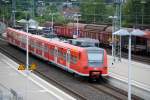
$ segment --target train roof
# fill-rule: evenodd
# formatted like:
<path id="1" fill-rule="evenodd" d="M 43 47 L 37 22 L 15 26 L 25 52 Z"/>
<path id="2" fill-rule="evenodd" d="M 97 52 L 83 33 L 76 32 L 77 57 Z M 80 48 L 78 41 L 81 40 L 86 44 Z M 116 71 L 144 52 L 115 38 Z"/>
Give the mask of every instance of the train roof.
<path id="1" fill-rule="evenodd" d="M 37 39 L 44 40 L 44 41 L 53 45 L 57 45 L 61 47 L 70 48 L 70 49 L 75 48 L 79 50 L 83 50 L 83 48 L 69 44 L 70 43 L 65 43 L 62 41 L 55 40 L 47 38 L 41 37 L 42 36 L 33 35 L 31 36 Z"/>
<path id="2" fill-rule="evenodd" d="M 20 33 L 26 35 L 31 35 L 33 34 L 29 34 L 21 30 L 15 29 L 9 27 L 8 29 L 7 27 L 7 31 L 12 30 L 18 33 Z"/>
<path id="3" fill-rule="evenodd" d="M 99 43 L 99 40 L 95 39 L 87 38 L 79 38 L 75 39 L 68 39 L 71 40 L 83 42 L 98 43 Z"/>
<path id="4" fill-rule="evenodd" d="M 11 28 L 9 28 L 7 29 L 15 31 L 19 33 L 21 32 L 21 34 L 29 35 L 29 38 L 33 38 L 38 39 L 45 42 L 49 44 L 56 45 L 60 46 L 58 47 L 63 47 L 71 49 L 75 49 L 81 51 L 85 49 L 88 51 L 95 51 L 104 50 L 104 49 L 96 47 L 83 47 L 85 48 L 77 46 L 67 43 L 61 42 L 63 41 L 58 41 L 47 38 L 44 38 L 44 37 L 32 34 L 29 34 L 23 31 L 18 30 Z M 100 42 L 98 40 L 87 38 L 78 38 L 77 41 L 84 41 L 85 43 L 85 41 L 97 43 Z"/>
<path id="5" fill-rule="evenodd" d="M 80 51 L 81 50 L 82 51 L 84 48 L 81 48 L 81 47 L 75 46 L 68 43 L 63 43 L 63 41 L 57 41 L 52 39 L 45 38 L 41 36 L 38 36 L 38 35 L 29 34 L 23 31 L 17 30 L 12 28 L 8 28 L 8 30 L 12 30 L 12 31 L 18 32 L 18 33 L 24 34 L 24 35 L 28 35 L 29 36 L 29 38 L 35 38 L 35 39 L 43 40 L 45 42 L 49 43 L 49 44 L 57 45 L 61 47 L 62 46 L 62 47 L 69 48 L 69 49 L 73 49 L 75 48 L 78 49 Z M 60 45 L 61 45 L 61 46 Z"/>
<path id="6" fill-rule="evenodd" d="M 87 38 L 79 38 L 75 39 L 68 39 L 68 42 L 73 45 L 83 47 L 93 47 L 100 42 L 99 41 L 99 40 Z"/>

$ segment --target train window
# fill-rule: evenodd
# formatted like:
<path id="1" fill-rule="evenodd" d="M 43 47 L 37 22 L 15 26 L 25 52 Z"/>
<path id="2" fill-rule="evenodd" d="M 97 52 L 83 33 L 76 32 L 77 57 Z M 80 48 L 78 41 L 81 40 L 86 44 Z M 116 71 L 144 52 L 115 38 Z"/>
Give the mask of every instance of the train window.
<path id="1" fill-rule="evenodd" d="M 53 57 L 54 53 L 54 49 L 50 49 L 49 51 L 51 56 L 52 55 Z"/>
<path id="2" fill-rule="evenodd" d="M 28 43 L 30 46 L 31 42 L 30 39 L 28 39 Z"/>
<path id="3" fill-rule="evenodd" d="M 36 47 L 39 51 L 40 50 L 40 46 L 38 40 L 36 43 Z"/>
<path id="4" fill-rule="evenodd" d="M 58 57 L 63 58 L 63 54 L 62 51 L 58 50 Z"/>
<path id="5" fill-rule="evenodd" d="M 103 52 L 96 51 L 94 52 L 88 52 L 88 62 L 89 66 L 93 67 L 97 67 L 101 65 L 102 63 L 103 65 L 103 60 L 104 56 L 103 58 L 104 54 Z"/>
<path id="6" fill-rule="evenodd" d="M 29 40 L 30 43 L 29 43 L 32 48 L 32 41 L 30 37 Z"/>
<path id="7" fill-rule="evenodd" d="M 21 35 L 18 35 L 18 40 L 21 41 Z"/>
<path id="8" fill-rule="evenodd" d="M 44 52 L 48 52 L 48 46 L 46 44 L 44 47 Z"/>
<path id="9" fill-rule="evenodd" d="M 81 42 L 76 42 L 76 46 L 80 46 L 81 44 Z"/>
<path id="10" fill-rule="evenodd" d="M 36 41 L 34 40 L 32 45 L 33 45 L 34 48 L 36 48 Z"/>
<path id="11" fill-rule="evenodd" d="M 38 48 L 38 42 L 36 40 L 36 44 L 35 45 L 37 50 Z"/>
<path id="12" fill-rule="evenodd" d="M 63 53 L 63 59 L 66 60 L 66 53 Z"/>
<path id="13" fill-rule="evenodd" d="M 76 57 L 72 55 L 71 54 L 71 58 L 70 59 L 73 64 L 76 64 L 77 62 L 77 57 Z"/>
<path id="14" fill-rule="evenodd" d="M 24 34 L 22 37 L 22 42 L 26 44 L 26 36 Z"/>
<path id="15" fill-rule="evenodd" d="M 12 32 L 12 37 L 15 38 L 15 32 Z"/>
<path id="16" fill-rule="evenodd" d="M 39 42 L 37 42 L 37 48 L 40 50 L 42 50 L 42 44 Z"/>
<path id="17" fill-rule="evenodd" d="M 39 44 L 39 49 L 42 50 L 43 48 L 42 44 L 40 42 Z"/>
<path id="18" fill-rule="evenodd" d="M 34 42 L 31 38 L 30 40 L 31 46 L 34 47 Z"/>
<path id="19" fill-rule="evenodd" d="M 33 43 L 33 47 L 36 48 L 36 40 L 34 40 Z"/>

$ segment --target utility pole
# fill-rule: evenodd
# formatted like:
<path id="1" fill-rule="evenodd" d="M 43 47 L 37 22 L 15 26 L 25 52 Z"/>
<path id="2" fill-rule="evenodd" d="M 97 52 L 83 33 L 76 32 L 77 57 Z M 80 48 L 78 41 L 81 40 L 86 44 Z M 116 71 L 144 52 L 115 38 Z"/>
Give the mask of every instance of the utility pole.
<path id="1" fill-rule="evenodd" d="M 32 7 L 31 9 L 33 10 L 31 10 L 32 14 L 31 13 L 33 19 L 35 15 L 35 0 L 32 0 L 32 5 L 31 3 Z"/>
<path id="2" fill-rule="evenodd" d="M 51 17 L 51 29 L 52 35 L 54 33 L 53 30 L 53 28 L 54 18 L 53 18 L 55 13 L 49 13 L 49 14 Z"/>
<path id="3" fill-rule="evenodd" d="M 54 21 L 53 16 L 53 12 L 52 14 L 52 27 L 51 25 L 52 29 L 52 35 L 53 33 L 53 19 Z"/>
<path id="4" fill-rule="evenodd" d="M 13 27 L 17 26 L 16 25 L 16 19 L 15 15 L 16 11 L 16 0 L 12 0 L 12 10 L 13 22 Z"/>
<path id="5" fill-rule="evenodd" d="M 76 13 L 75 15 L 74 13 L 74 17 L 76 18 L 74 18 L 76 21 L 76 26 L 77 24 L 76 29 L 76 35 L 73 35 L 73 38 L 78 38 L 79 36 L 79 17 L 81 17 L 81 15 Z"/>
<path id="6" fill-rule="evenodd" d="M 25 35 L 27 36 L 26 39 L 26 66 L 27 72 L 29 69 L 29 45 L 28 47 L 29 43 L 29 39 L 28 35 L 30 34 Z M 28 34 L 29 21 L 27 19 L 26 24 L 26 31 Z"/>
<path id="7" fill-rule="evenodd" d="M 0 0 L 0 15 L 2 15 L 2 1 Z M 0 20 L 1 18 L 3 16 L 0 16 Z"/>
<path id="8" fill-rule="evenodd" d="M 121 30 L 121 24 L 122 24 L 121 20 L 122 16 L 121 17 L 122 13 L 121 15 L 122 7 L 123 0 L 114 0 L 115 12 L 113 20 L 113 30 L 114 32 L 119 30 L 120 28 Z M 121 62 L 121 36 L 122 35 L 118 36 L 112 34 L 112 47 L 113 61 L 114 63 L 116 60 L 117 57 L 119 62 L 120 60 Z"/>

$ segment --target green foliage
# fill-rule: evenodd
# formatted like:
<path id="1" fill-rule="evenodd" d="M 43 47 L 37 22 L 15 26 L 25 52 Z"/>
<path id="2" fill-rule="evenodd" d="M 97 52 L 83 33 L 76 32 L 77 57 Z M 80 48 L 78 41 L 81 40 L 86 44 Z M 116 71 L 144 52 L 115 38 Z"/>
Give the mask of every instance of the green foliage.
<path id="1" fill-rule="evenodd" d="M 53 20 L 54 22 L 64 24 L 65 23 L 65 19 L 58 11 L 55 5 L 48 5 L 46 8 L 45 13 L 44 11 L 43 16 L 40 16 L 39 18 L 39 16 L 35 18 L 41 23 L 42 23 L 46 21 L 52 21 L 52 13 L 53 15 Z"/>
<path id="2" fill-rule="evenodd" d="M 2 5 L 0 4 L 0 19 L 3 19 L 4 18 L 6 20 L 10 18 L 10 15 L 12 15 L 10 14 L 10 7 L 9 4 L 4 4 Z M 1 2 L 0 2 L 1 3 Z"/>
<path id="3" fill-rule="evenodd" d="M 145 3 L 142 3 L 142 0 L 127 0 L 127 2 L 123 9 L 123 19 L 125 22 L 123 23 L 130 24 L 142 24 L 142 16 L 143 18 L 143 24 L 150 24 L 150 2 L 149 0 L 145 0 Z"/>
<path id="4" fill-rule="evenodd" d="M 105 0 L 78 0 L 78 2 L 81 2 L 80 6 L 81 16 L 81 20 L 87 23 L 91 23 L 102 24 L 107 22 L 111 23 L 111 19 L 108 19 L 108 16 L 113 16 L 114 14 L 114 9 L 113 5 L 107 5 L 105 2 Z M 142 24 L 142 15 L 143 17 L 143 23 L 146 24 L 150 24 L 150 0 L 144 0 L 145 2 L 146 3 L 142 3 L 143 0 L 127 0 L 127 3 L 123 4 L 123 8 L 122 13 L 123 15 L 122 22 L 124 26 L 128 26 L 130 24 Z M 60 5 L 64 0 L 43 0 L 47 2 L 45 7 L 46 7 L 44 11 L 43 12 L 43 16 L 37 16 L 33 17 L 41 23 L 45 22 L 46 21 L 51 21 L 52 17 L 49 13 L 58 13 L 54 15 L 54 22 L 58 22 L 63 24 L 67 23 L 66 19 L 60 14 L 57 8 L 57 3 L 51 3 L 51 5 L 49 5 L 50 3 L 48 2 L 62 2 L 58 4 Z M 34 11 L 33 13 L 32 11 L 33 7 L 33 0 L 16 0 L 16 20 L 25 19 L 30 16 L 30 17 L 33 16 Z M 1 19 L 5 18 L 5 20 L 10 20 L 12 17 L 12 1 L 14 0 L 10 0 L 10 3 L 4 3 L 5 0 L 0 0 L 0 17 Z M 35 3 L 39 0 L 34 0 L 34 4 Z"/>
<path id="5" fill-rule="evenodd" d="M 87 23 L 94 23 L 92 22 L 96 23 L 95 22 L 99 23 L 104 22 L 105 16 L 104 16 L 106 12 L 106 7 L 104 1 L 105 0 L 95 0 L 93 3 L 93 0 L 86 0 L 86 3 L 82 3 L 80 6 L 81 15 L 81 19 L 85 21 Z"/>

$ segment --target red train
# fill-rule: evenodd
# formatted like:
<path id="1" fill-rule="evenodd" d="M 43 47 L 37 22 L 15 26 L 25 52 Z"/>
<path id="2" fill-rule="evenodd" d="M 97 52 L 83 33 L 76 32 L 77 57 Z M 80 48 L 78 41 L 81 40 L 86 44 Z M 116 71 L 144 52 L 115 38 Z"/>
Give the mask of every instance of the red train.
<path id="1" fill-rule="evenodd" d="M 22 49 L 26 50 L 26 38 L 28 34 L 29 40 L 29 52 L 36 56 L 53 63 L 54 64 L 61 68 L 73 73 L 77 74 L 81 76 L 86 76 L 90 78 L 99 79 L 100 76 L 105 76 L 108 74 L 107 55 L 106 51 L 104 49 L 95 47 L 81 47 L 73 45 L 68 43 L 64 43 L 59 41 L 52 40 L 39 36 L 31 34 L 29 34 L 25 32 L 10 28 L 7 28 L 7 37 L 8 43 L 9 43 L 18 47 Z"/>
<path id="2" fill-rule="evenodd" d="M 87 24 L 83 24 L 79 23 L 78 26 L 79 24 L 79 37 L 85 37 L 89 38 L 98 39 L 101 45 L 104 46 L 108 46 L 106 47 L 110 46 L 111 42 L 112 34 L 112 26 L 104 25 Z M 141 51 L 139 52 L 143 51 L 148 53 L 146 54 L 150 54 L 150 36 L 148 38 L 147 36 L 143 37 L 133 36 L 132 39 L 132 51 L 136 52 Z M 58 35 L 70 38 L 73 38 L 73 34 L 77 31 L 76 30 L 77 25 L 74 23 L 70 24 L 66 25 L 68 26 L 56 26 L 54 27 L 56 32 L 57 35 L 58 33 Z M 129 49 L 127 48 L 128 42 L 128 41 L 127 37 L 122 37 L 122 49 Z M 130 30 L 132 29 L 130 28 L 126 28 Z M 149 33 L 150 34 L 150 30 Z"/>

